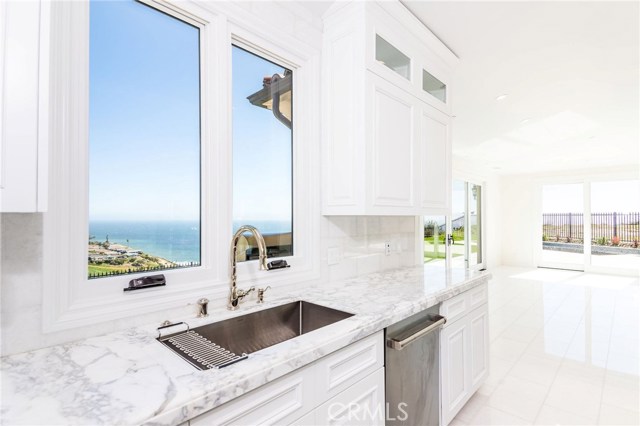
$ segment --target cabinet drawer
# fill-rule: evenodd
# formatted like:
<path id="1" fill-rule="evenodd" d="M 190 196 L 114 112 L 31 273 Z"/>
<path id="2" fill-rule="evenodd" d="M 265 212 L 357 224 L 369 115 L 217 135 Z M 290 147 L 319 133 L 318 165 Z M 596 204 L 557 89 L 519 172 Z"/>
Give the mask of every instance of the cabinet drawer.
<path id="1" fill-rule="evenodd" d="M 487 285 L 486 283 L 473 288 L 442 303 L 440 312 L 447 320 L 445 327 L 450 324 L 463 317 L 474 309 L 482 305 L 487 303 L 488 297 L 488 292 Z"/>
<path id="2" fill-rule="evenodd" d="M 469 299 L 469 310 L 472 310 L 486 303 L 488 299 L 488 289 L 487 284 L 483 284 L 470 290 L 466 293 Z"/>
<path id="3" fill-rule="evenodd" d="M 313 370 L 305 368 L 297 372 L 283 377 L 246 394 L 221 406 L 195 418 L 190 421 L 190 426 L 237 425 L 264 425 L 287 424 L 297 419 L 314 408 L 313 387 Z"/>
<path id="4" fill-rule="evenodd" d="M 322 405 L 316 410 L 315 419 L 317 425 L 323 425 L 381 426 L 385 425 L 385 396 L 384 367 L 378 369 L 344 391 L 340 393 Z"/>
<path id="5" fill-rule="evenodd" d="M 325 400 L 336 395 L 357 381 L 358 381 L 384 365 L 383 331 L 380 331 L 349 346 L 325 357 L 318 361 L 317 367 L 319 382 L 316 391 L 319 399 Z"/>
<path id="6" fill-rule="evenodd" d="M 458 319 L 464 317 L 464 316 L 468 309 L 468 301 L 466 293 L 464 293 L 443 302 L 440 309 L 441 315 L 445 317 L 447 321 L 444 327 L 447 327 Z"/>

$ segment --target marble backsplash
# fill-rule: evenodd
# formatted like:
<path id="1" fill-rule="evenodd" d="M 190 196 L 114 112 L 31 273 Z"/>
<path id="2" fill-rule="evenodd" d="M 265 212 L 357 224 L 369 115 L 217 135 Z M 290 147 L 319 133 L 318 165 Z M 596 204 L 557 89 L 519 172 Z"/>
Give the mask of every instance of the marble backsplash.
<path id="1" fill-rule="evenodd" d="M 43 214 L 2 213 L 0 217 L 0 246 L 1 260 L 0 283 L 0 355 L 7 355 L 116 331 L 165 319 L 169 317 L 186 315 L 193 307 L 178 306 L 172 310 L 111 321 L 61 332 L 42 333 L 42 298 L 44 276 L 42 272 Z M 365 217 L 341 216 L 337 217 L 322 217 L 320 223 L 320 279 L 306 285 L 329 283 L 374 272 L 415 264 L 415 217 Z M 385 242 L 391 245 L 391 254 L 385 254 Z"/>

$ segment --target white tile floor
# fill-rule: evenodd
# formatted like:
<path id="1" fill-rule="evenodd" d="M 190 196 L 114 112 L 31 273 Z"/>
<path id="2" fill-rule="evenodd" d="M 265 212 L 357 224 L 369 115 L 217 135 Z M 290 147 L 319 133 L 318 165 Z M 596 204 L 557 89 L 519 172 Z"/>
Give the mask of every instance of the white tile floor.
<path id="1" fill-rule="evenodd" d="M 491 373 L 486 382 L 453 420 L 452 425 L 640 425 L 640 288 L 637 278 L 590 274 L 558 270 L 513 268 L 503 267 L 492 271 L 494 277 L 490 284 L 490 300 Z"/>

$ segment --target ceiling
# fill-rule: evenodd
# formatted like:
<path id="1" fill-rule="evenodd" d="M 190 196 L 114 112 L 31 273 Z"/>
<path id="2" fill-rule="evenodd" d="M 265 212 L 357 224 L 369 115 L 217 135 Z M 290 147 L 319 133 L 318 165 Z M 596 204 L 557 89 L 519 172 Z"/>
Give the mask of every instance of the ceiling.
<path id="1" fill-rule="evenodd" d="M 460 58 L 452 99 L 455 117 L 453 143 L 454 156 L 479 165 L 499 174 L 532 173 L 572 169 L 583 169 L 640 164 L 639 67 L 639 28 L 640 2 L 439 2 L 409 1 L 402 2 Z M 504 94 L 508 95 L 502 101 L 495 98 Z"/>
<path id="2" fill-rule="evenodd" d="M 455 157 L 497 174 L 540 173 L 573 169 L 593 169 L 640 166 L 640 1 L 446 1 L 402 0 L 403 4 L 460 58 L 452 99 L 454 110 L 453 152 Z M 334 1 L 304 1 L 300 3 L 317 16 L 322 15 Z M 498 101 L 497 97 L 505 94 L 505 98 Z"/>

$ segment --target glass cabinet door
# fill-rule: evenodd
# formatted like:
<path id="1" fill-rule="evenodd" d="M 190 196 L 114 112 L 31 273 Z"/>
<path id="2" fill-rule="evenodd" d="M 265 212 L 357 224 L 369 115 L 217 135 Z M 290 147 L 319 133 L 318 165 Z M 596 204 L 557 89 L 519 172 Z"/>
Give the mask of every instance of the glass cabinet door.
<path id="1" fill-rule="evenodd" d="M 411 59 L 379 35 L 376 34 L 375 53 L 376 61 L 384 65 L 398 74 L 407 80 L 411 80 Z"/>
<path id="2" fill-rule="evenodd" d="M 422 84 L 422 90 L 444 103 L 446 103 L 447 99 L 447 88 L 446 84 L 442 82 L 427 71 L 423 69 Z"/>

